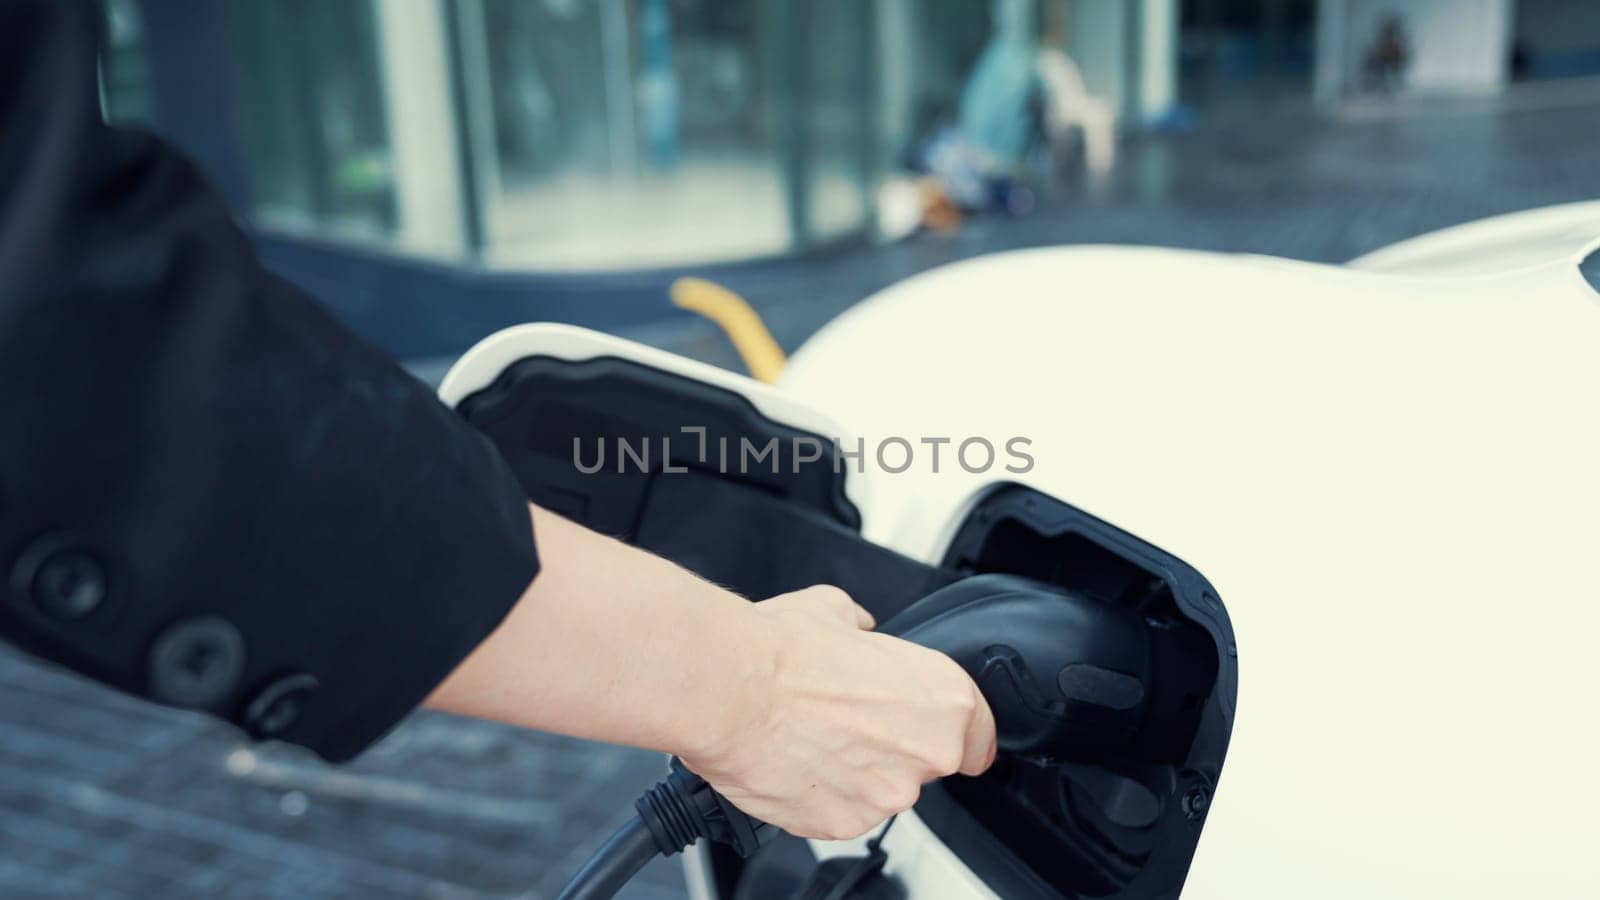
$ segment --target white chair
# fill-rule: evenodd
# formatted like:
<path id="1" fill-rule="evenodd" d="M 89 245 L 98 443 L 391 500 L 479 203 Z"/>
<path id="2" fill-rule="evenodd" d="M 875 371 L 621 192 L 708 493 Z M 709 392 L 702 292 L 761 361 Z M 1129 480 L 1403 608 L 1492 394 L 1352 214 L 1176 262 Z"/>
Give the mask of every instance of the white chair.
<path id="1" fill-rule="evenodd" d="M 1115 113 L 1108 102 L 1089 93 L 1077 64 L 1059 48 L 1043 47 L 1037 54 L 1036 71 L 1045 93 L 1043 113 L 1045 131 L 1053 151 L 1064 145 L 1075 127 L 1082 132 L 1086 168 L 1091 174 L 1102 175 L 1109 172 L 1114 162 L 1115 148 Z"/>

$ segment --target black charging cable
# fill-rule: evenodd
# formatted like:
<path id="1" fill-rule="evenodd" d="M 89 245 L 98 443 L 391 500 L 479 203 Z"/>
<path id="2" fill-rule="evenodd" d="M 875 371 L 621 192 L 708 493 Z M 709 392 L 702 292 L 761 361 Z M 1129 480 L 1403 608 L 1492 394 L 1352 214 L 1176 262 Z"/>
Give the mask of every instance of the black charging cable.
<path id="1" fill-rule="evenodd" d="M 660 852 L 643 820 L 635 816 L 610 836 L 590 857 L 570 880 L 559 896 L 563 900 L 609 900 Z"/>
<path id="2" fill-rule="evenodd" d="M 637 815 L 624 824 L 589 858 L 558 895 L 558 900 L 609 900 L 653 858 L 677 854 L 701 838 L 729 845 L 741 858 L 749 858 L 778 831 L 773 827 L 740 811 L 674 757 L 668 776 L 641 796 L 635 805 Z"/>

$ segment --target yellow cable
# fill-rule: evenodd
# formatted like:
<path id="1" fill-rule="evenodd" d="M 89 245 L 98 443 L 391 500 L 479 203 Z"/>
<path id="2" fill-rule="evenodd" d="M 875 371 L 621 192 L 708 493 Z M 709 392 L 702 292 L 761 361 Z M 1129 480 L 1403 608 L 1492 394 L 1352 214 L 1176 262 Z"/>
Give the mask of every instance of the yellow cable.
<path id="1" fill-rule="evenodd" d="M 726 334 L 753 378 L 766 383 L 774 383 L 787 361 L 786 355 L 754 309 L 740 296 L 724 287 L 704 279 L 685 277 L 677 280 L 670 286 L 670 296 L 676 306 L 702 315 L 720 327 Z"/>

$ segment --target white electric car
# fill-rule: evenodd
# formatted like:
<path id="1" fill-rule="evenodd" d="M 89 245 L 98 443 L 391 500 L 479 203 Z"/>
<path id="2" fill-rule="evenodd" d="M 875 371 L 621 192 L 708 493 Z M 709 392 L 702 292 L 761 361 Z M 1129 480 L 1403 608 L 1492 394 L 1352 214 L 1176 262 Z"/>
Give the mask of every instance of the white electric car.
<path id="1" fill-rule="evenodd" d="M 880 861 L 831 897 L 972 898 L 1572 898 L 1600 896 L 1599 830 L 1600 552 L 1600 296 L 1580 269 L 1600 244 L 1600 204 L 1581 204 L 1493 219 L 1408 241 L 1341 267 L 1251 256 L 1099 246 L 1027 250 L 974 259 L 918 275 L 865 300 L 806 341 L 773 386 L 579 328 L 534 324 L 498 333 L 467 354 L 445 380 L 442 395 L 502 446 L 534 499 L 757 595 L 825 580 L 845 585 L 883 617 L 939 584 L 972 572 L 1014 572 L 1140 610 L 1153 627 L 1183 635 L 1193 653 L 1156 748 L 1135 755 L 1048 761 L 1002 759 L 987 776 L 938 783 L 883 836 Z M 787 838 L 745 861 L 711 845 L 687 854 L 690 894 L 704 900 L 796 896 L 837 858 L 862 858 L 864 841 L 810 844 Z M 724 449 L 779 445 L 773 471 Z M 606 440 L 634 442 L 588 474 Z M 813 551 L 778 553 L 773 535 Z"/>

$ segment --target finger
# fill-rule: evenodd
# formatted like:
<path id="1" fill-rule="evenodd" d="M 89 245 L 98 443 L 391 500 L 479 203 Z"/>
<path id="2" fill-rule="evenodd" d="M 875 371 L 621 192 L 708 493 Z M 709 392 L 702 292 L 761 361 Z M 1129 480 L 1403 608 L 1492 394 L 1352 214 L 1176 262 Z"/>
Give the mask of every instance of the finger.
<path id="1" fill-rule="evenodd" d="M 841 589 L 830 585 L 817 585 L 797 593 L 802 597 L 820 607 L 828 614 L 838 619 L 840 623 L 849 627 L 870 630 L 876 625 L 872 616 Z"/>
<path id="2" fill-rule="evenodd" d="M 852 599 L 851 604 L 854 608 L 854 612 L 856 617 L 856 623 L 861 630 L 871 630 L 876 627 L 876 623 L 875 619 L 871 613 Z"/>
<path id="3" fill-rule="evenodd" d="M 976 776 L 987 770 L 993 762 L 997 749 L 996 726 L 992 711 L 980 692 L 974 685 L 974 691 L 977 695 L 977 703 L 966 732 L 963 762 L 959 770 L 963 775 Z"/>
<path id="4" fill-rule="evenodd" d="M 822 588 L 810 587 L 787 593 L 773 596 L 759 602 L 763 607 L 787 610 L 815 616 L 820 615 L 854 626 L 854 616 L 844 616 L 846 608 L 841 600 L 836 600 L 826 597 Z"/>
<path id="5" fill-rule="evenodd" d="M 845 592 L 841 589 L 830 586 L 818 586 L 817 590 L 826 592 L 837 613 L 845 623 L 864 630 L 874 629 L 876 622 L 872 615 Z"/>

